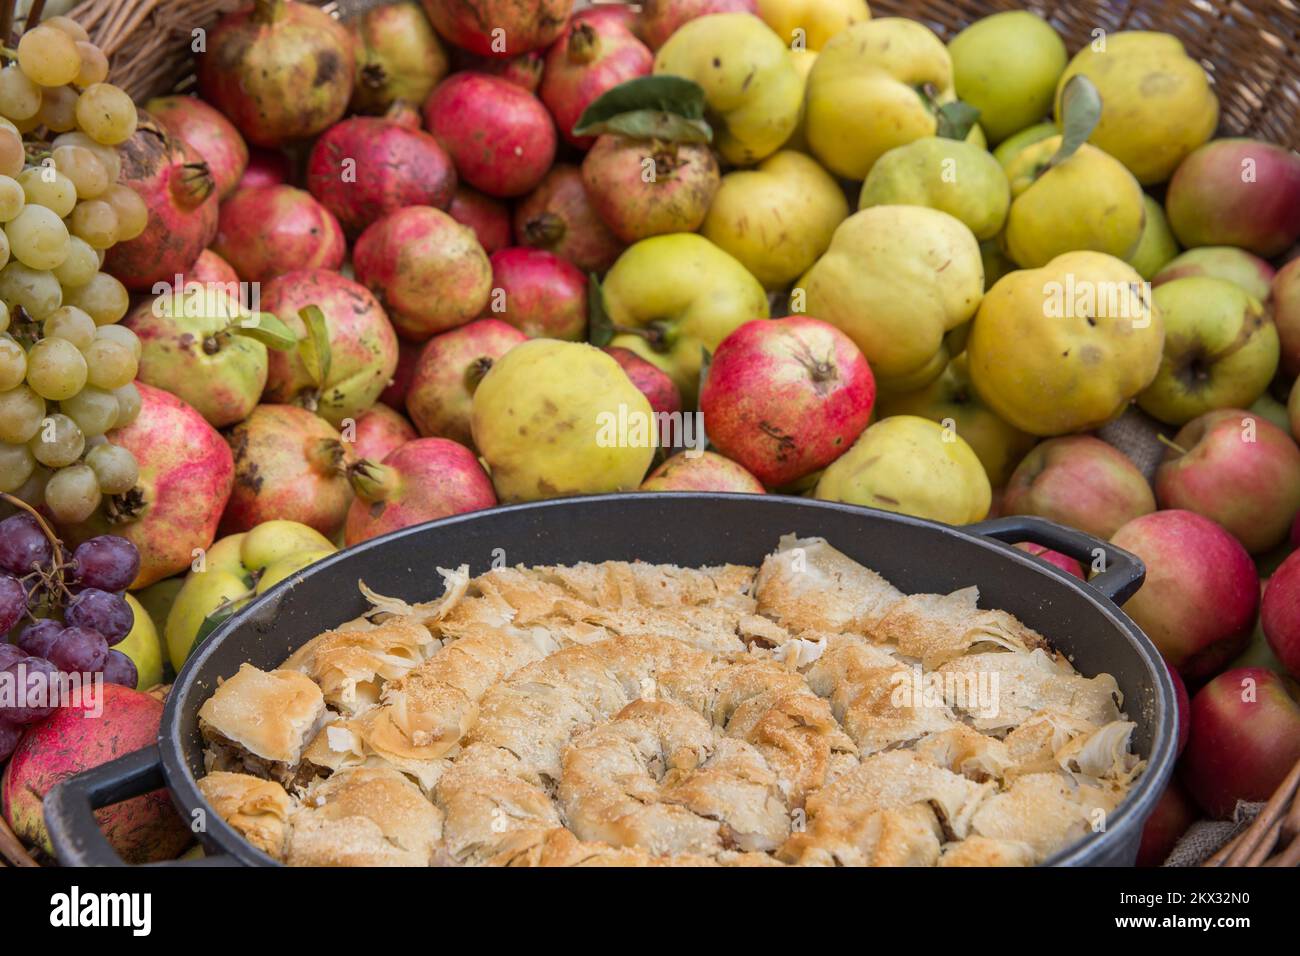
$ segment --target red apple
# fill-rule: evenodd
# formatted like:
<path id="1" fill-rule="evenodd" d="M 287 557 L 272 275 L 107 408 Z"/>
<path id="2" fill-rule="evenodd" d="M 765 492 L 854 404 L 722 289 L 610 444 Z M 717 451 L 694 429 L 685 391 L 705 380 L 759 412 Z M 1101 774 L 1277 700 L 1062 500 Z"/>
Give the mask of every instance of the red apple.
<path id="1" fill-rule="evenodd" d="M 1263 553 L 1283 542 L 1300 508 L 1300 449 L 1287 433 L 1263 417 L 1238 409 L 1218 409 L 1204 414 L 1188 423 L 1177 433 L 1156 474 L 1155 489 L 1160 507 L 1190 510 L 1216 521 L 1234 535 L 1253 554 Z"/>
<path id="2" fill-rule="evenodd" d="M 1111 445 L 1091 435 L 1076 435 L 1050 439 L 1035 446 L 1018 465 L 1008 481 L 1002 503 L 1002 513 L 1008 515 L 1024 514 L 1040 516 L 1103 538 L 1108 538 L 1129 520 L 1155 511 L 1156 504 L 1150 485 L 1131 460 Z"/>
<path id="3" fill-rule="evenodd" d="M 1280 342 L 1280 368 L 1287 378 L 1300 377 L 1300 258 L 1296 258 L 1281 268 L 1274 278 L 1271 290 L 1274 319 Z"/>
<path id="4" fill-rule="evenodd" d="M 1016 543 L 1015 547 L 1058 567 L 1081 579 L 1087 580 L 1082 565 L 1076 560 L 1061 553 L 1030 542 Z"/>
<path id="5" fill-rule="evenodd" d="M 824 467 L 846 452 L 869 423 L 876 391 L 874 378 L 864 356 L 850 338 L 828 323 L 802 315 L 781 319 L 747 321 L 718 344 L 699 398 L 709 439 L 722 454 L 742 464 L 769 488 L 785 485 Z"/>
<path id="6" fill-rule="evenodd" d="M 1137 517 L 1120 528 L 1112 538 L 1113 543 L 1136 554 L 1146 565 L 1146 579 L 1141 588 L 1123 607 L 1185 679 L 1192 683 L 1213 675 L 1248 644 L 1259 603 L 1258 571 L 1242 545 L 1217 523 L 1191 511 L 1168 510 Z"/>
<path id="7" fill-rule="evenodd" d="M 587 324 L 587 277 L 571 263 L 548 251 L 525 247 L 511 247 L 494 252 L 490 258 L 493 275 L 493 290 L 486 315 L 507 322 L 531 338 L 543 337 L 573 341 L 583 340 Z"/>
<path id="8" fill-rule="evenodd" d="M 1300 155 L 1279 145 L 1243 138 L 1213 140 L 1190 153 L 1178 167 L 1168 186 L 1165 205 L 1173 232 L 1184 247 L 1215 246 L 1237 246 L 1269 259 L 1283 252 L 1300 237 Z"/>
<path id="9" fill-rule="evenodd" d="M 473 448 L 470 421 L 473 394 L 478 384 L 494 362 L 515 346 L 527 340 L 527 336 L 512 326 L 497 319 L 480 319 L 433 337 L 426 343 L 417 361 L 406 401 L 407 411 L 422 436 L 449 438 Z"/>
<path id="10" fill-rule="evenodd" d="M 629 349 L 611 346 L 602 349 L 619 364 L 632 382 L 646 397 L 655 413 L 678 413 L 682 411 L 682 400 L 680 391 L 670 376 Z"/>
<path id="11" fill-rule="evenodd" d="M 687 491 L 732 492 L 762 494 L 766 491 L 760 481 L 738 464 L 718 454 L 706 451 L 698 454 L 689 451 L 673 455 L 651 473 L 640 487 L 640 491 Z"/>
<path id="12" fill-rule="evenodd" d="M 1171 280 L 1192 276 L 1207 276 L 1233 282 L 1262 303 L 1268 299 L 1275 271 L 1267 261 L 1242 249 L 1226 246 L 1206 246 L 1189 250 L 1177 256 L 1160 269 L 1151 280 L 1153 288 Z"/>
<path id="13" fill-rule="evenodd" d="M 1200 814 L 1184 787 L 1175 779 L 1171 779 L 1144 826 L 1136 862 L 1138 867 L 1155 867 L 1161 865 L 1190 826 L 1199 819 Z"/>
<path id="14" fill-rule="evenodd" d="M 1300 681 L 1300 551 L 1295 551 L 1275 570 L 1265 589 L 1261 607 L 1261 625 L 1269 645 L 1277 659 L 1292 677 Z"/>
<path id="15" fill-rule="evenodd" d="M 1222 819 L 1230 816 L 1238 801 L 1267 801 L 1300 757 L 1300 705 L 1289 695 L 1282 679 L 1270 671 L 1259 668 L 1241 668 L 1225 672 L 1208 683 L 1193 699 L 1191 739 L 1182 763 L 1182 778 L 1194 799 L 1209 816 Z"/>

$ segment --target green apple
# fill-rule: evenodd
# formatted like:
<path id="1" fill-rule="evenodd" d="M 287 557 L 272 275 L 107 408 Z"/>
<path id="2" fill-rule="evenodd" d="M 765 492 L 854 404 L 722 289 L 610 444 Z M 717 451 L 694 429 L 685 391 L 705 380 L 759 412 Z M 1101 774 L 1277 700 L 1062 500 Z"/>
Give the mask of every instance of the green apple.
<path id="1" fill-rule="evenodd" d="M 1009 11 L 982 18 L 960 32 L 949 44 L 957 97 L 981 110 L 979 120 L 991 142 L 998 143 L 1020 130 L 1050 114 L 1057 83 L 1067 64 L 1065 44 L 1052 26 L 1036 14 L 1026 11 Z"/>
<path id="2" fill-rule="evenodd" d="M 1162 269 L 1178 256 L 1179 248 L 1161 204 L 1149 195 L 1144 195 L 1143 199 L 1145 214 L 1143 229 L 1137 247 L 1127 260 L 1144 280 L 1151 280 Z"/>
<path id="3" fill-rule="evenodd" d="M 113 647 L 129 657 L 136 666 L 138 676 L 136 690 L 145 690 L 163 682 L 163 653 L 157 629 L 151 616 L 134 595 L 128 593 L 123 596 L 135 616 L 132 628 L 125 638 Z"/>
<path id="4" fill-rule="evenodd" d="M 1279 341 L 1275 326 L 1261 303 L 1235 284 L 1219 278 L 1193 277 L 1172 280 L 1154 288 L 1153 303 L 1164 320 L 1165 338 L 1160 366 L 1154 381 L 1136 398 L 1143 410 L 1167 424 L 1181 425 L 1214 408 L 1247 408 L 1264 392 L 1276 371 L 1279 359 Z"/>
<path id="5" fill-rule="evenodd" d="M 316 560 L 335 551 L 333 544 L 313 528 L 295 522 L 278 520 L 262 523 L 247 532 L 228 536 L 217 541 L 195 563 L 177 594 L 166 618 L 164 636 L 171 665 L 178 671 L 194 647 L 204 621 L 218 609 L 241 607 L 267 587 L 259 587 L 263 579 L 273 574 L 280 580 L 304 566 L 288 567 L 298 556 L 310 555 Z"/>
<path id="6" fill-rule="evenodd" d="M 726 336 L 745 321 L 769 317 L 769 305 L 764 287 L 739 261 L 704 237 L 690 232 L 646 238 L 625 250 L 606 275 L 603 285 L 604 305 L 616 332 L 610 345 L 628 348 L 671 376 L 679 388 L 687 407 L 695 406 L 703 349 L 712 353 Z"/>
<path id="7" fill-rule="evenodd" d="M 1249 407 L 1249 411 L 1266 419 L 1289 433 L 1290 429 L 1289 417 L 1286 406 L 1271 395 L 1266 391 Z"/>
<path id="8" fill-rule="evenodd" d="M 988 152 L 972 144 L 942 137 L 925 137 L 888 151 L 875 163 L 863 184 L 859 199 L 859 209 L 882 205 L 915 205 L 941 210 L 963 222 L 979 240 L 990 240 L 1002 230 L 1010 201 L 1010 186 L 1004 171 Z"/>

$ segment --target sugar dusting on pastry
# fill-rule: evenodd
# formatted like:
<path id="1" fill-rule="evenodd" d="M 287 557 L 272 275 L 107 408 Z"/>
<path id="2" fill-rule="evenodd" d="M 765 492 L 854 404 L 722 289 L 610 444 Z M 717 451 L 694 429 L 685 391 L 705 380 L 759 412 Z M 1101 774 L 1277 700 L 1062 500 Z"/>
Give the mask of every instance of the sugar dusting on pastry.
<path id="1" fill-rule="evenodd" d="M 978 589 L 909 595 L 819 538 L 785 537 L 760 566 L 681 567 L 622 562 L 495 569 L 472 579 L 466 567 L 440 570 L 442 594 L 420 604 L 380 595 L 360 585 L 373 610 L 306 643 L 275 671 L 243 666 L 199 710 L 209 773 L 199 784 L 214 810 L 259 849 L 291 865 L 709 866 L 794 865 L 1033 865 L 1101 826 L 1146 766 L 1129 748 L 1133 730 L 1111 675 L 1083 676 L 1041 635 L 1001 609 L 979 607 Z"/>

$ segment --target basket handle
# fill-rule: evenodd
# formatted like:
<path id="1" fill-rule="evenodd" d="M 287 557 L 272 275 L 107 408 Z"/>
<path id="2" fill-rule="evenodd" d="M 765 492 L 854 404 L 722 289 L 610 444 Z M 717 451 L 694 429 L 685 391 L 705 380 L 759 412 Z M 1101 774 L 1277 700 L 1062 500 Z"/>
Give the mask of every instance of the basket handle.
<path id="1" fill-rule="evenodd" d="M 66 866 L 127 866 L 103 835 L 94 816 L 94 810 L 165 787 L 159 747 L 153 744 L 76 775 L 55 785 L 46 795 L 43 802 L 44 818 L 52 845 L 59 862 Z M 205 853 L 205 857 L 191 860 L 164 861 L 150 866 L 227 866 L 236 864 L 235 858 L 219 853 Z"/>
<path id="2" fill-rule="evenodd" d="M 1077 560 L 1087 568 L 1100 556 L 1103 560 L 1103 570 L 1088 580 L 1087 584 L 1118 605 L 1129 599 L 1141 586 L 1145 578 L 1145 565 L 1136 555 L 1107 541 L 1037 516 L 1013 515 L 989 520 L 968 526 L 964 530 L 1008 544 L 1024 542 L 1041 545 Z"/>

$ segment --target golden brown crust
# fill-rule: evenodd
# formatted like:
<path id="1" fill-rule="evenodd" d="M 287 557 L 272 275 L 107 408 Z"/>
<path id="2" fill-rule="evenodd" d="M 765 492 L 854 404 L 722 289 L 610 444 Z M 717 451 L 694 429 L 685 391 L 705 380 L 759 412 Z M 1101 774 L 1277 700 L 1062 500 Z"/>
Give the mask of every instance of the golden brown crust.
<path id="1" fill-rule="evenodd" d="M 288 861 L 291 865 L 321 866 L 429 866 L 441 833 L 441 814 L 414 785 L 390 767 L 363 767 L 341 771 L 309 788 L 292 820 L 293 828 L 289 842 Z"/>
<path id="2" fill-rule="evenodd" d="M 275 859 L 283 861 L 289 828 L 288 821 L 293 805 L 292 799 L 278 783 L 243 773 L 215 772 L 200 778 L 198 784 L 201 793 L 219 815 L 253 845 Z"/>
<path id="3" fill-rule="evenodd" d="M 205 740 L 218 740 L 232 744 L 261 760 L 293 767 L 297 765 L 303 748 L 315 733 L 325 717 L 325 704 L 321 688 L 308 677 L 296 671 L 280 669 L 264 672 L 249 664 L 243 664 L 235 675 L 224 682 L 200 708 L 198 715 L 200 728 Z"/>
<path id="4" fill-rule="evenodd" d="M 465 571 L 445 572 L 448 592 L 439 601 L 414 605 L 368 593 L 376 611 L 312 640 L 272 675 L 242 671 L 205 706 L 209 764 L 286 781 L 300 799 L 267 782 L 288 804 L 287 818 L 239 796 L 255 778 L 213 773 L 207 786 L 250 838 L 298 865 L 681 866 L 832 865 L 1030 865 L 1104 822 L 1144 765 L 1128 749 L 1134 725 L 1124 720 L 1114 679 L 1081 676 L 1034 631 L 1004 612 L 979 608 L 977 590 L 907 596 L 824 541 L 789 537 L 759 570 L 737 566 L 689 569 L 621 562 L 555 567 L 495 569 L 471 581 Z M 293 698 L 306 684 L 318 695 L 313 707 Z M 269 732 L 257 716 L 268 702 L 274 709 Z M 281 760 L 246 751 L 243 738 Z"/>

